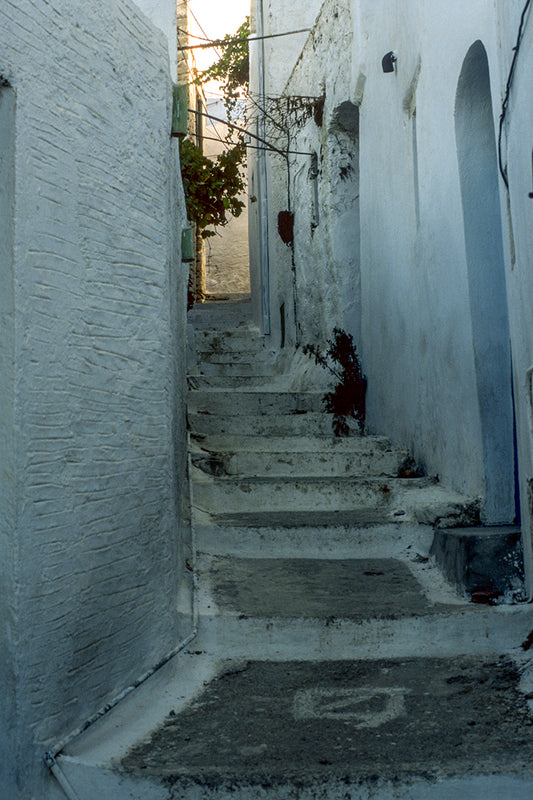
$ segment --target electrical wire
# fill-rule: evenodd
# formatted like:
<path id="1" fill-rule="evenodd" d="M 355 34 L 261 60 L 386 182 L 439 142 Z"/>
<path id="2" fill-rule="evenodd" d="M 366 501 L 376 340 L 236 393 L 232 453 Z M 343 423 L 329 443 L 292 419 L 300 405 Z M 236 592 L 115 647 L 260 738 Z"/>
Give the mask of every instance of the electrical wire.
<path id="1" fill-rule="evenodd" d="M 262 151 L 280 153 L 278 149 L 265 145 L 261 146 L 244 143 L 244 147 L 247 149 L 261 150 Z M 203 138 L 210 141 L 221 143 L 228 147 L 242 146 L 239 142 L 229 142 L 226 140 L 203 135 Z M 311 156 L 313 154 L 307 151 L 285 150 L 281 153 L 284 155 L 290 154 Z"/>
<path id="2" fill-rule="evenodd" d="M 200 30 L 206 38 L 206 42 L 212 43 L 206 46 L 214 46 L 218 57 L 220 58 L 222 54 L 219 49 L 214 40 L 213 40 L 208 37 L 206 32 L 193 11 L 188 2 L 187 4 L 187 8 L 192 17 L 198 26 Z M 183 49 L 190 49 L 188 48 L 180 48 Z"/>
<path id="3" fill-rule="evenodd" d="M 228 121 L 205 112 L 201 112 L 194 109 L 188 108 L 189 113 L 206 117 L 214 121 L 223 123 L 229 127 L 251 137 L 252 138 L 257 140 L 271 149 L 284 157 L 286 157 L 285 151 L 279 149 L 272 145 L 264 139 L 244 128 Z"/>
<path id="4" fill-rule="evenodd" d="M 177 49 L 184 50 L 203 49 L 213 47 L 217 48 L 247 41 L 250 42 L 276 38 L 303 33 L 312 31 L 310 28 L 306 28 L 293 31 L 289 31 L 275 34 L 271 34 L 260 36 L 239 37 L 225 40 L 209 40 L 209 43 L 183 46 Z"/>
<path id="5" fill-rule="evenodd" d="M 518 33 L 515 47 L 513 48 L 514 52 L 508 77 L 500 118 L 498 142 L 498 157 L 500 173 L 508 191 L 509 185 L 507 170 L 507 166 L 503 162 L 503 132 L 509 105 L 511 91 L 520 49 L 522 42 L 525 26 L 526 16 L 531 4 L 531 0 L 527 0 L 524 7 L 521 15 Z"/>
<path id="6" fill-rule="evenodd" d="M 191 33 L 188 30 L 181 28 L 178 25 L 178 33 L 180 33 L 186 35 L 187 37 L 195 39 L 206 42 L 212 42 L 214 41 L 206 36 L 202 37 Z M 202 30 L 205 35 L 205 31 Z"/>

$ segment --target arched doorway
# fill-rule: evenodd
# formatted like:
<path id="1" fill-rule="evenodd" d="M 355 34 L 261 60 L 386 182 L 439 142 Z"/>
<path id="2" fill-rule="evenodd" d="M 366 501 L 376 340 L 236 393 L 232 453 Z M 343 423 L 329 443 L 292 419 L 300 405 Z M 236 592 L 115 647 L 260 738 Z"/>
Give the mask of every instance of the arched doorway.
<path id="1" fill-rule="evenodd" d="M 482 512 L 485 524 L 512 523 L 516 515 L 515 484 L 515 456 L 510 342 L 497 163 L 497 156 L 488 57 L 482 41 L 476 41 L 467 53 L 458 82 L 455 112 L 456 141 L 462 200 L 469 295 L 485 477 L 485 502 Z"/>

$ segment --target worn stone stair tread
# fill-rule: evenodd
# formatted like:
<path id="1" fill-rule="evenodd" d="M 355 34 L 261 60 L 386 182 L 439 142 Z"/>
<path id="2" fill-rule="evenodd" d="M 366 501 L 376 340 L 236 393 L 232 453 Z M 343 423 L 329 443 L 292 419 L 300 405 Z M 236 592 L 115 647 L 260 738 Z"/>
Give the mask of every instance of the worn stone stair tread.
<path id="1" fill-rule="evenodd" d="M 197 412 L 188 408 L 188 416 L 189 428 L 193 434 L 208 435 L 250 433 L 254 435 L 305 435 L 310 433 L 326 436 L 332 435 L 332 428 L 333 415 L 322 412 L 305 412 L 279 415 L 275 414 L 258 414 L 224 415 L 206 410 Z M 355 420 L 349 420 L 350 437 L 359 437 L 361 433 Z"/>
<path id="2" fill-rule="evenodd" d="M 225 388 L 211 388 L 213 389 L 189 390 L 188 397 L 188 407 L 191 412 L 201 413 L 203 411 L 226 417 L 249 415 L 272 416 L 305 414 L 311 412 L 321 412 L 323 408 L 323 393 L 313 392 L 266 391 L 259 389 L 251 392 L 248 387 L 238 391 Z"/>
<path id="3" fill-rule="evenodd" d="M 341 528 L 352 529 L 357 527 L 372 528 L 389 523 L 401 524 L 403 515 L 397 516 L 389 515 L 374 506 L 366 508 L 362 507 L 351 509 L 327 511 L 314 510 L 298 511 L 256 511 L 209 514 L 211 523 L 221 527 L 244 528 L 286 529 L 321 528 Z"/>
<path id="4" fill-rule="evenodd" d="M 286 375 L 280 375 L 274 364 L 272 369 L 261 371 L 257 367 L 252 375 L 238 375 L 232 376 L 231 382 L 226 375 L 219 375 L 201 374 L 189 372 L 188 383 L 189 389 L 196 390 L 213 389 L 239 391 L 264 391 L 269 388 L 274 388 L 281 391 L 289 384 L 290 376 Z"/>
<path id="5" fill-rule="evenodd" d="M 393 477 L 402 474 L 402 466 L 406 464 L 407 452 L 394 449 L 387 440 L 370 437 L 348 438 L 344 440 L 336 440 L 307 437 L 299 440 L 296 436 L 290 441 L 281 437 L 222 437 L 200 440 L 192 438 L 191 445 L 192 464 L 207 474 L 217 476 L 291 476 L 365 476 L 370 474 Z"/>
<path id="6" fill-rule="evenodd" d="M 377 451 L 381 453 L 386 452 L 405 453 L 393 446 L 387 437 L 376 435 L 367 435 L 359 437 L 335 437 L 332 432 L 329 436 L 306 436 L 282 437 L 273 435 L 268 437 L 242 434 L 231 435 L 193 435 L 193 446 L 200 450 L 208 452 L 254 452 L 259 451 L 291 454 L 295 453 L 318 452 L 341 452 L 345 453 Z"/>
<path id="7" fill-rule="evenodd" d="M 196 363 L 189 365 L 188 370 L 188 375 L 190 378 L 201 377 L 213 377 L 225 381 L 230 388 L 233 379 L 241 379 L 246 380 L 252 378 L 260 380 L 268 380 L 268 378 L 279 375 L 279 368 L 275 362 L 264 363 L 259 364 L 251 360 L 249 362 L 245 362 L 226 364 L 208 363 L 204 362 Z"/>
<path id="8" fill-rule="evenodd" d="M 533 728 L 528 723 L 528 704 L 519 690 L 519 669 L 509 657 L 448 657 L 314 662 L 227 661 L 191 706 L 167 718 L 149 740 L 134 746 L 115 768 L 120 775 L 165 781 L 184 800 L 196 798 L 201 785 L 204 798 L 254 797 L 284 799 L 298 796 L 313 800 L 347 797 L 423 800 L 454 800 L 485 797 L 526 798 L 520 779 L 530 786 L 533 775 Z"/>
<path id="9" fill-rule="evenodd" d="M 362 621 L 370 619 L 393 619 L 445 612 L 458 607 L 449 603 L 429 600 L 422 587 L 405 562 L 391 558 L 342 558 L 319 559 L 313 558 L 251 558 L 221 556 L 210 559 L 208 570 L 203 572 L 204 581 L 208 583 L 219 613 L 232 613 L 249 617 L 331 619 L 342 619 Z"/>
<path id="10" fill-rule="evenodd" d="M 319 488 L 337 484 L 341 486 L 354 485 L 367 485 L 373 488 L 380 488 L 386 497 L 388 490 L 394 487 L 405 487 L 411 489 L 419 489 L 431 486 L 437 486 L 434 477 L 402 478 L 377 475 L 359 476 L 297 476 L 293 477 L 263 476 L 236 476 L 232 475 L 212 476 L 193 466 L 193 477 L 198 484 L 224 483 L 226 486 L 247 487 L 272 485 L 286 486 L 290 484 L 297 484 L 306 483 L 309 488 Z"/>

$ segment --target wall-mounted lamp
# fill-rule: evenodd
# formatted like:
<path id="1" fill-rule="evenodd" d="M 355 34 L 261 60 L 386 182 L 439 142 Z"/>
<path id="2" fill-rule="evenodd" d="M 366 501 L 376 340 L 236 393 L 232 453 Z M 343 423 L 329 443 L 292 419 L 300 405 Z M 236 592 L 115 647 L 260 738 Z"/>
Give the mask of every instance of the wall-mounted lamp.
<path id="1" fill-rule="evenodd" d="M 397 61 L 397 57 L 395 51 L 390 51 L 383 57 L 382 62 L 382 68 L 384 73 L 391 73 L 395 71 L 395 65 Z"/>

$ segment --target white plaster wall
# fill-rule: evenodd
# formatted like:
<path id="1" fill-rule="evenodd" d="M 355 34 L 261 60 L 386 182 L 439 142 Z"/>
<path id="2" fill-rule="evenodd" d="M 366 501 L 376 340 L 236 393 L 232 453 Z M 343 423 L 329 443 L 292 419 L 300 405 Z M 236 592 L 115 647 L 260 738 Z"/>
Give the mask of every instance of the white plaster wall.
<path id="1" fill-rule="evenodd" d="M 267 39 L 261 42 L 252 43 L 250 49 L 250 92 L 259 108 L 265 108 L 269 102 L 263 98 L 277 98 L 283 94 L 285 86 L 309 34 L 304 33 Z M 271 198 L 279 191 L 278 170 L 284 168 L 283 162 L 269 160 L 263 181 L 259 161 L 261 156 L 252 150 L 249 155 L 249 183 L 251 195 L 258 198 L 258 202 L 249 205 L 249 241 L 250 269 L 253 315 L 259 325 L 263 322 L 261 295 L 263 288 L 261 261 L 261 220 L 264 192 Z M 312 27 L 323 0 L 310 0 L 304 3 L 287 0 L 252 0 L 251 9 L 252 31 L 258 32 L 258 16 L 262 14 L 264 35 L 278 34 Z M 281 206 L 277 208 L 273 219 L 272 203 L 269 198 L 268 209 L 264 213 L 269 215 L 268 226 L 263 221 L 263 228 L 268 227 L 268 236 L 271 243 L 269 256 L 274 276 L 279 275 L 287 268 L 290 282 L 291 266 L 290 254 L 282 250 L 272 251 L 272 245 L 277 229 L 277 212 L 287 208 L 287 200 L 280 198 Z M 272 330 L 272 341 L 279 343 L 280 319 L 279 287 L 270 285 L 267 291 L 271 309 L 269 324 Z M 286 326 L 289 331 L 294 328 L 292 290 L 284 286 L 292 298 L 283 300 L 287 317 Z M 260 61 L 264 64 L 264 88 L 260 80 Z"/>
<path id="2" fill-rule="evenodd" d="M 75 4 L 61 0 L 36 5 L 28 0 L 5 0 L 0 7 L 0 72 L 13 88 L 1 90 L 0 114 L 4 123 L 9 95 L 17 100 L 14 128 L 1 127 L 2 177 L 15 172 L 14 190 L 1 181 L 2 234 L 11 227 L 13 246 L 2 247 L 0 267 L 1 338 L 2 490 L 0 497 L 0 562 L 7 581 L 1 607 L 2 695 L 11 699 L 0 720 L 2 796 L 6 800 L 52 797 L 54 783 L 40 762 L 41 754 L 144 673 L 174 646 L 184 629 L 177 610 L 183 530 L 179 518 L 184 475 L 183 348 L 186 276 L 182 274 L 177 242 L 185 213 L 179 195 L 179 166 L 175 144 L 170 140 L 171 96 L 166 40 L 128 0 Z"/>
<path id="3" fill-rule="evenodd" d="M 0 744 L 1 782 L 11 786 L 16 778 L 15 760 L 16 754 L 16 743 L 9 733 L 16 728 L 16 662 L 15 641 L 12 634 L 15 626 L 14 610 L 15 584 L 15 551 L 13 547 L 12 535 L 16 522 L 16 472 L 14 442 L 14 359 L 15 337 L 13 255 L 13 238 L 15 198 L 15 173 L 14 128 L 16 104 L 14 90 L 5 87 L 0 89 L 0 374 L 0 585 L 0 646 L 2 654 L 0 658 Z"/>
<path id="4" fill-rule="evenodd" d="M 346 52 L 351 52 L 352 40 L 351 10 L 349 0 L 326 0 L 317 19 L 315 34 L 310 36 L 287 84 L 286 93 L 292 97 L 304 96 L 325 97 L 322 125 L 317 124 L 312 110 L 294 145 L 297 152 L 290 156 L 291 201 L 295 216 L 295 235 L 294 252 L 297 293 L 298 338 L 301 343 L 323 343 L 332 333 L 333 327 L 343 328 L 355 335 L 356 342 L 360 342 L 359 239 L 358 181 L 359 177 L 358 135 L 347 131 L 339 122 L 338 108 L 350 101 L 350 72 L 346 68 Z M 282 187 L 287 178 L 285 172 L 278 169 L 279 202 L 282 206 Z M 312 178 L 310 153 L 317 153 L 318 177 Z M 280 249 L 274 224 L 272 247 Z"/>
<path id="5" fill-rule="evenodd" d="M 353 0 L 349 5 L 353 27 L 352 56 L 347 58 L 345 3 L 328 1 L 324 5 L 315 30 L 303 50 L 285 90 L 288 95 L 313 93 L 308 90 L 322 85 L 326 91 L 324 122 L 322 130 L 309 121 L 292 144 L 297 149 L 321 152 L 320 205 L 325 230 L 321 237 L 309 230 L 312 200 L 306 156 L 296 156 L 291 160 L 293 209 L 296 217 L 295 262 L 298 292 L 297 322 L 303 339 L 322 336 L 341 320 L 357 319 L 352 310 L 346 318 L 347 305 L 360 295 L 362 307 L 360 345 L 368 378 L 368 425 L 410 448 L 431 474 L 438 474 L 442 482 L 469 495 L 485 495 L 485 471 L 477 376 L 474 355 L 461 190 L 456 143 L 455 106 L 458 81 L 465 56 L 475 40 L 481 40 L 488 54 L 495 130 L 499 115 L 502 73 L 499 60 L 505 32 L 499 30 L 494 4 L 481 0 L 465 5 L 458 0 L 436 7 L 417 0 L 391 4 L 388 0 Z M 327 136 L 335 107 L 347 99 L 360 106 L 360 247 L 361 285 L 349 289 L 335 263 L 346 259 L 351 247 L 333 244 L 342 233 L 342 224 L 335 229 L 335 205 L 342 207 L 342 191 L 337 192 L 331 172 L 333 150 Z M 273 320 L 281 301 L 291 301 L 290 261 L 277 236 L 275 221 L 287 188 L 282 169 L 271 168 L 270 210 Z M 382 57 L 392 49 L 399 57 L 394 74 L 384 74 L 381 65 Z M 512 494 L 512 463 L 501 460 L 501 474 Z"/>
<path id="6" fill-rule="evenodd" d="M 529 536 L 525 540 L 529 556 L 528 563 L 531 579 L 531 516 L 533 512 L 533 421 L 531 368 L 533 364 L 533 312 L 531 301 L 533 294 L 533 200 L 528 197 L 533 190 L 532 154 L 533 150 L 533 113 L 529 99 L 531 95 L 531 72 L 533 61 L 533 18 L 530 13 L 527 19 L 524 36 L 517 63 L 503 138 L 503 160 L 508 169 L 509 185 L 509 207 L 512 225 L 507 230 L 509 240 L 509 266 L 508 285 L 517 421 L 517 430 L 521 483 L 522 527 Z M 502 78 L 506 82 L 516 39 L 522 3 L 514 3 L 513 14 L 510 19 L 507 3 L 499 3 L 502 25 Z M 506 196 L 502 190 L 505 207 Z"/>
<path id="7" fill-rule="evenodd" d="M 438 473 L 443 482 L 470 495 L 483 492 L 481 437 L 474 365 L 454 122 L 456 86 L 465 54 L 473 41 L 482 37 L 494 55 L 490 9 L 484 1 L 470 4 L 449 3 L 445 11 L 426 10 L 422 3 L 397 4 L 393 14 L 388 3 L 364 4 L 361 36 L 367 42 L 364 55 L 366 80 L 361 112 L 361 206 L 363 327 L 363 358 L 369 379 L 368 420 L 370 428 L 382 430 L 409 447 L 432 473 Z M 381 57 L 390 49 L 398 53 L 397 70 L 392 75 L 381 72 Z M 415 96 L 411 97 L 420 59 L 421 68 Z M 438 40 L 439 57 L 435 59 L 435 44 Z"/>
<path id="8" fill-rule="evenodd" d="M 177 82 L 177 62 L 178 58 L 177 43 L 177 4 L 176 0 L 135 0 L 137 6 L 146 14 L 153 24 L 161 30 L 167 37 L 170 62 L 171 77 L 174 82 Z"/>
<path id="9" fill-rule="evenodd" d="M 266 76 L 269 97 L 282 95 L 287 82 L 303 47 L 308 37 L 308 32 L 293 35 L 278 37 L 265 40 L 265 54 Z M 265 35 L 277 34 L 300 30 L 307 28 L 311 29 L 324 0 L 306 0 L 306 2 L 294 2 L 294 0 L 263 0 Z"/>

